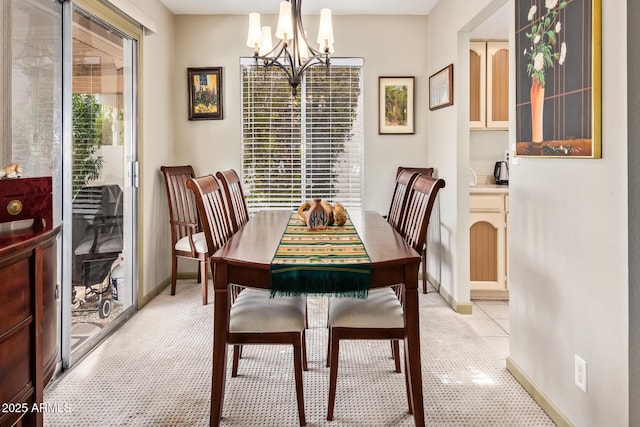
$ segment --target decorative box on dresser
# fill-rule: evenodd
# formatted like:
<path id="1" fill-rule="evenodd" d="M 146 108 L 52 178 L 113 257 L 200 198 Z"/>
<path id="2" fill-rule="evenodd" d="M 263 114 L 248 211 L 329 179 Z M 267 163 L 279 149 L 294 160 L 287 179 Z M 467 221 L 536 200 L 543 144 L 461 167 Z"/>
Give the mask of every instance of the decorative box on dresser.
<path id="1" fill-rule="evenodd" d="M 508 248 L 507 244 L 508 186 L 483 184 L 470 188 L 470 264 L 471 298 L 480 299 L 508 299 L 509 294 L 508 279 Z"/>
<path id="2" fill-rule="evenodd" d="M 0 224 L 0 299 L 2 306 L 0 313 L 0 401 L 3 405 L 3 410 L 0 414 L 0 426 L 43 425 L 43 411 L 37 410 L 43 402 L 43 389 L 54 373 L 57 357 L 57 306 L 56 302 L 57 258 L 57 244 L 56 239 L 61 227 L 52 227 L 51 177 L 38 178 L 10 179 L 0 180 L 0 222 L 4 223 L 32 219 L 34 224 L 27 228 L 14 229 L 8 224 Z"/>

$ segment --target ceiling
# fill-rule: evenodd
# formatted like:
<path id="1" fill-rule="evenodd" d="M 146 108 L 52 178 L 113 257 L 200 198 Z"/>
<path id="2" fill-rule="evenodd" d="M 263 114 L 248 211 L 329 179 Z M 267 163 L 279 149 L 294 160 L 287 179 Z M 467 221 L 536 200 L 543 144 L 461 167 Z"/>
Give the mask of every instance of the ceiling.
<path id="1" fill-rule="evenodd" d="M 349 1 L 343 0 L 308 0 L 301 3 L 304 14 L 319 14 L 320 8 L 330 8 L 333 14 L 339 15 L 362 14 L 427 15 L 439 0 L 353 0 Z M 246 14 L 253 12 L 268 14 L 277 14 L 280 0 L 159 0 L 175 14 Z"/>
<path id="2" fill-rule="evenodd" d="M 330 8 L 333 14 L 340 15 L 368 14 L 393 15 L 427 15 L 439 0 L 334 0 L 307 0 L 302 2 L 303 12 L 307 14 L 318 14 L 321 8 Z M 159 0 L 175 14 L 247 14 L 253 12 L 265 14 L 277 14 L 280 0 Z M 471 32 L 471 38 L 480 39 L 507 39 L 508 7 L 505 5 L 486 21 Z"/>

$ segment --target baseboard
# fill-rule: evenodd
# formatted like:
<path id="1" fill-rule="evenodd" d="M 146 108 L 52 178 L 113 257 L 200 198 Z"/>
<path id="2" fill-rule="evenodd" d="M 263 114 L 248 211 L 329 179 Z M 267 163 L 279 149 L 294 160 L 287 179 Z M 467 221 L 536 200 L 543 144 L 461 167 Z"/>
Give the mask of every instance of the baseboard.
<path id="1" fill-rule="evenodd" d="M 434 277 L 427 273 L 428 280 L 431 285 L 436 289 L 445 300 L 457 313 L 464 314 L 472 314 L 472 303 L 458 303 L 454 297 L 448 293 L 446 289 L 443 289 L 438 281 Z"/>
<path id="2" fill-rule="evenodd" d="M 471 289 L 470 294 L 471 299 L 496 300 L 502 300 L 509 301 L 509 290 L 504 291 L 492 290 L 477 290 Z"/>
<path id="3" fill-rule="evenodd" d="M 510 357 L 507 357 L 506 362 L 506 368 L 511 374 L 531 396 L 533 399 L 558 427 L 573 427 L 573 425 L 560 411 L 538 388 L 531 380 L 513 361 Z"/>
<path id="4" fill-rule="evenodd" d="M 171 284 L 171 278 L 169 277 L 161 282 L 147 294 L 139 297 L 138 302 L 138 309 L 143 307 L 154 298 L 162 292 L 165 288 Z"/>

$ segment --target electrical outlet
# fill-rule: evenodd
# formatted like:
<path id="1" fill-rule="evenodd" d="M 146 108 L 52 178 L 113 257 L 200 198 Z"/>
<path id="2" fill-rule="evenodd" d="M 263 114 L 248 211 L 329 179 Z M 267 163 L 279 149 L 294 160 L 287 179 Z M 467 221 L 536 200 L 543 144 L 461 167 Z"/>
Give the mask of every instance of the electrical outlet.
<path id="1" fill-rule="evenodd" d="M 507 163 L 508 165 L 510 158 L 510 154 L 509 150 L 505 150 L 504 155 L 504 159 Z"/>
<path id="2" fill-rule="evenodd" d="M 574 381 L 576 386 L 586 393 L 587 391 L 587 362 L 577 355 L 575 355 L 574 372 Z"/>

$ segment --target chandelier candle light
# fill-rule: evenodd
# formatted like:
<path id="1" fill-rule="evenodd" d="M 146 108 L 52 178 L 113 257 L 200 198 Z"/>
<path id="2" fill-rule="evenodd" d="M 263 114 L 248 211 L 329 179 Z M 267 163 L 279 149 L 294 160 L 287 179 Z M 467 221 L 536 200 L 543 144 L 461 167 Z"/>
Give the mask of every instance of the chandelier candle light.
<path id="1" fill-rule="evenodd" d="M 301 5 L 301 0 L 280 1 L 279 17 L 275 35 L 280 41 L 273 47 L 270 26 L 261 26 L 259 13 L 253 13 L 249 14 L 249 24 L 247 40 L 247 46 L 254 49 L 254 57 L 256 61 L 262 60 L 264 67 L 277 66 L 285 72 L 292 88 L 292 95 L 296 96 L 298 87 L 301 81 L 303 73 L 312 66 L 321 65 L 329 66 L 334 41 L 330 9 L 321 9 L 320 14 L 320 21 L 317 40 L 319 46 L 318 50 L 312 47 L 308 41 L 302 24 Z"/>

